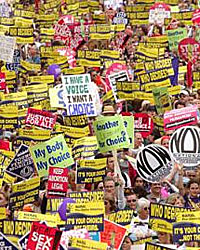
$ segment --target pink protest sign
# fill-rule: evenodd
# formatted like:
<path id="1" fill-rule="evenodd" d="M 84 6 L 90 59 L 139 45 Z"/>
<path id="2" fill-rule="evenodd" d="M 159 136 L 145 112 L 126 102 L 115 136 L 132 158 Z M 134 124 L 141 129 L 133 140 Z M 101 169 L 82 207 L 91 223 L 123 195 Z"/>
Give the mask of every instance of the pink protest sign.
<path id="1" fill-rule="evenodd" d="M 67 168 L 49 167 L 49 174 L 48 181 L 47 194 L 48 198 L 63 197 L 65 197 L 68 189 L 68 170 Z"/>
<path id="2" fill-rule="evenodd" d="M 28 125 L 32 125 L 46 129 L 53 129 L 54 125 L 55 125 L 57 116 L 53 114 L 50 112 L 36 109 L 30 108 L 29 107 L 25 123 Z"/>
<path id="3" fill-rule="evenodd" d="M 197 122 L 197 106 L 193 106 L 191 107 L 187 107 L 179 109 L 169 111 L 165 112 L 164 117 L 164 129 L 165 131 L 177 129 L 181 127 L 192 125 L 195 125 Z"/>

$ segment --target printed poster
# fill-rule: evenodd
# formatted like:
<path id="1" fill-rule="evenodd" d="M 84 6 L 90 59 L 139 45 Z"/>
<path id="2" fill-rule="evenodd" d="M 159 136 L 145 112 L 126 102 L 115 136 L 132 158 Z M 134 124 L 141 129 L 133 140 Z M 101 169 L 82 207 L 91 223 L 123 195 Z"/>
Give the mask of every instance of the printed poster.
<path id="1" fill-rule="evenodd" d="M 129 146 L 129 139 L 127 133 L 122 116 L 118 115 L 114 115 L 116 116 L 108 117 L 109 116 L 104 117 L 102 116 L 98 117 L 94 123 L 94 128 L 98 143 L 99 147 L 99 151 L 103 153 L 109 151 L 111 151 L 117 149 L 128 148 Z"/>
<path id="2" fill-rule="evenodd" d="M 48 172 L 49 166 L 63 167 L 67 167 L 73 164 L 74 162 L 70 152 L 68 148 L 64 138 L 63 135 L 59 135 L 45 142 L 36 145 L 30 148 L 31 153 L 38 171 L 39 176 L 41 177 L 48 176 Z"/>

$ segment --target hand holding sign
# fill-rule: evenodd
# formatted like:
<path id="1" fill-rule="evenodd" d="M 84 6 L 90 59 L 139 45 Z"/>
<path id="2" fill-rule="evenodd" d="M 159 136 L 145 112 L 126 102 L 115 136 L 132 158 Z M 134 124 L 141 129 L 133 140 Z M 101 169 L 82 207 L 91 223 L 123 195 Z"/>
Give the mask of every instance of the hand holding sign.
<path id="1" fill-rule="evenodd" d="M 191 87 L 192 85 L 192 64 L 194 64 L 198 58 L 200 51 L 200 45 L 195 39 L 191 38 L 185 38 L 179 42 L 178 49 L 180 57 L 182 57 L 183 60 L 187 62 L 187 83 L 188 87 Z"/>

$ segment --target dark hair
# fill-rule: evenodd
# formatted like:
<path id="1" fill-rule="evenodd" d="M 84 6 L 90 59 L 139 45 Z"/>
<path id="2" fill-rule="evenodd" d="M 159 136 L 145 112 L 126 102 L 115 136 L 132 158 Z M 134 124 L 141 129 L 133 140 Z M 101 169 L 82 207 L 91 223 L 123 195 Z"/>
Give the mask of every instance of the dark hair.
<path id="1" fill-rule="evenodd" d="M 191 188 L 189 187 L 193 184 L 198 184 L 199 185 L 200 184 L 198 179 L 193 179 L 188 182 L 186 187 L 189 188 Z"/>
<path id="2" fill-rule="evenodd" d="M 179 100 L 179 101 L 176 102 L 174 106 L 175 109 L 177 109 L 178 105 L 183 105 L 185 108 L 185 103 Z"/>

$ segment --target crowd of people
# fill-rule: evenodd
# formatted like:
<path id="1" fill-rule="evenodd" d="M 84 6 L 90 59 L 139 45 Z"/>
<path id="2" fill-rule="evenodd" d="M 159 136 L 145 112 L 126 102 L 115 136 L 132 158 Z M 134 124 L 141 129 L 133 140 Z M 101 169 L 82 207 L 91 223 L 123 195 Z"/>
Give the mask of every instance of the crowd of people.
<path id="1" fill-rule="evenodd" d="M 110 249 L 134 250 L 137 243 L 147 241 L 174 249 L 188 249 L 185 247 L 199 247 L 200 243 L 194 240 L 178 243 L 173 241 L 173 232 L 152 229 L 150 211 L 151 203 L 168 205 L 200 211 L 200 169 L 198 164 L 188 166 L 178 162 L 173 162 L 172 171 L 158 182 L 149 182 L 137 172 L 137 155 L 148 145 L 160 145 L 168 151 L 170 139 L 177 129 L 164 129 L 163 119 L 166 112 L 184 110 L 189 113 L 191 108 L 196 107 L 196 120 L 192 125 L 199 129 L 200 88 L 198 74 L 200 53 L 198 21 L 192 22 L 192 15 L 198 8 L 198 2 L 191 0 L 163 1 L 158 9 L 157 17 L 150 21 L 149 16 L 155 1 L 138 0 L 116 1 L 83 1 L 69 0 L 55 1 L 46 0 L 24 1 L 15 1 L 1 1 L 0 6 L 0 39 L 15 38 L 11 49 L 6 53 L 12 53 L 13 61 L 7 61 L 0 56 L 1 63 L 0 84 L 0 155 L 1 173 L 0 208 L 6 208 L 6 216 L 3 220 L 17 221 L 17 212 L 21 211 L 29 213 L 46 214 L 59 213 L 48 208 L 48 204 L 52 198 L 48 196 L 49 175 L 41 173 L 36 160 L 40 155 L 28 160 L 17 161 L 21 152 L 17 153 L 21 146 L 27 144 L 29 150 L 53 138 L 59 134 L 63 135 L 72 156 L 74 163 L 67 166 L 68 189 L 64 196 L 57 194 L 56 199 L 67 198 L 72 192 L 83 192 L 104 191 L 103 201 L 105 209 L 104 218 L 110 220 L 114 214 L 120 211 L 132 211 L 132 216 L 119 248 L 109 245 Z M 94 122 L 104 118 L 108 120 L 112 117 L 134 117 L 135 122 L 132 126 L 132 145 L 104 152 L 100 148 Z M 90 97 L 74 102 L 88 104 L 93 98 L 96 112 L 94 116 L 82 113 L 70 115 L 68 108 L 70 101 L 65 95 L 59 97 L 59 91 L 65 84 L 65 77 L 79 77 L 88 73 L 92 83 L 91 87 L 84 87 L 83 93 L 92 93 Z M 105 174 L 100 182 L 77 183 L 77 165 L 80 160 L 97 160 L 106 158 Z M 15 202 L 24 190 L 29 193 L 32 187 L 24 183 L 24 189 L 17 189 L 16 185 L 34 178 L 39 177 L 40 186 L 37 194 L 31 202 L 24 198 L 20 205 Z M 47 129 L 38 122 L 38 126 L 27 122 L 28 112 L 32 109 L 41 111 L 40 116 L 45 116 L 43 111 L 47 111 L 47 117 L 56 117 L 55 124 Z M 35 165 L 34 173 L 24 179 L 16 170 L 24 164 L 25 169 L 31 162 Z M 193 39 L 186 49 L 186 60 L 178 50 L 178 43 L 185 38 Z M 151 126 L 145 130 L 137 124 L 137 115 L 151 119 Z M 176 37 L 171 40 L 168 31 L 184 30 L 182 38 L 174 45 Z M 162 94 L 167 98 L 159 105 L 154 92 L 161 87 L 165 88 L 157 99 L 162 100 Z M 153 72 L 158 72 L 156 80 L 146 79 Z M 4 55 L 6 44 L 2 45 L 0 40 L 0 54 Z M 145 63 L 151 63 L 153 67 L 151 72 Z M 197 44 L 197 52 L 190 47 Z M 170 67 L 165 67 L 163 63 L 170 62 Z M 70 247 L 66 245 L 64 249 L 79 249 Z M 75 89 L 72 96 L 80 93 Z M 173 73 L 165 74 L 170 68 Z M 58 92 L 56 99 L 51 96 Z M 192 61 L 191 72 L 188 65 Z M 115 75 L 114 84 L 111 75 Z M 167 11 L 172 13 L 166 17 Z M 183 122 L 183 126 L 191 125 Z M 11 169 L 13 158 L 15 163 Z M 77 122 L 71 122 L 77 117 Z M 92 141 L 97 136 L 96 143 Z M 120 78 L 120 71 L 124 76 Z M 192 83 L 188 80 L 192 76 Z M 157 60 L 162 65 L 156 64 Z M 83 143 L 79 143 L 82 137 Z M 55 167 L 67 167 L 61 165 Z"/>

